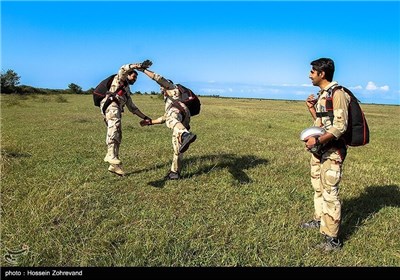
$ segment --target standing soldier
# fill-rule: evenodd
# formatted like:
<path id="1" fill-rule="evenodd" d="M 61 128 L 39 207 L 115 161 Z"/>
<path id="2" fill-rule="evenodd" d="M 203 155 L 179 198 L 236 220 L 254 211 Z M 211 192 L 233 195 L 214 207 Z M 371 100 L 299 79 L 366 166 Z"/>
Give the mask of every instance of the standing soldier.
<path id="1" fill-rule="evenodd" d="M 104 120 L 107 126 L 106 142 L 107 148 L 107 153 L 103 161 L 110 163 L 108 170 L 109 171 L 118 175 L 122 176 L 125 174 L 122 168 L 122 163 L 119 157 L 119 150 L 122 138 L 121 118 L 125 106 L 135 115 L 136 115 L 144 120 L 151 122 L 151 119 L 141 112 L 137 106 L 133 102 L 131 96 L 130 85 L 133 85 L 136 81 L 138 73 L 134 70 L 148 65 L 144 63 L 122 65 L 117 74 L 103 81 L 96 87 L 95 92 L 107 87 L 107 95 L 101 100 L 100 107 Z M 111 84 L 109 88 L 106 86 L 108 80 L 112 80 Z"/>
<path id="2" fill-rule="evenodd" d="M 348 111 L 350 100 L 350 96 L 342 89 L 337 89 L 333 97 L 331 95 L 332 89 L 338 85 L 336 81 L 332 81 L 335 68 L 333 60 L 326 58 L 321 58 L 310 63 L 312 67 L 309 76 L 314 86 L 321 88 L 316 99 L 313 94 L 306 99 L 306 104 L 314 120 L 314 126 L 323 127 L 327 132 L 320 136 L 313 136 L 306 139 L 306 147 L 309 151 L 313 151 L 310 162 L 311 168 L 311 181 L 314 191 L 314 216 L 313 220 L 302 224 L 302 228 L 319 228 L 320 233 L 324 235 L 325 239 L 318 247 L 326 251 L 330 251 L 340 249 L 342 244 L 338 237 L 341 220 L 341 203 L 339 199 L 339 185 L 342 175 L 342 166 L 347 153 L 347 146 L 342 136 L 346 131 L 348 124 Z M 333 122 L 329 117 L 326 106 L 326 100 L 332 97 L 333 108 Z"/>
<path id="3" fill-rule="evenodd" d="M 188 97 L 187 96 L 183 96 L 176 85 L 170 80 L 165 79 L 164 77 L 145 68 L 137 69 L 143 72 L 150 78 L 157 82 L 160 86 L 161 93 L 163 94 L 165 103 L 165 114 L 162 116 L 152 121 L 141 121 L 141 125 L 161 124 L 165 123 L 168 128 L 172 129 L 173 158 L 170 170 L 164 179 L 171 180 L 176 180 L 181 178 L 181 173 L 183 154 L 196 139 L 196 135 L 190 132 L 190 119 L 191 117 L 190 112 L 186 105 L 181 101 Z"/>

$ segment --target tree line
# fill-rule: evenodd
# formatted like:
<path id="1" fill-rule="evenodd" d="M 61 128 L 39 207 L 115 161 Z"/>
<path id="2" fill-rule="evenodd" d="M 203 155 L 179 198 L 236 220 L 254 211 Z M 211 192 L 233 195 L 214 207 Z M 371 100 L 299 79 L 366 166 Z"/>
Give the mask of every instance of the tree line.
<path id="1" fill-rule="evenodd" d="M 1 77 L 0 76 L 1 82 L 1 94 L 19 94 L 23 95 L 28 94 L 93 94 L 94 89 L 93 87 L 87 90 L 83 90 L 80 86 L 74 83 L 69 84 L 67 89 L 56 89 L 38 88 L 26 85 L 20 85 L 20 76 L 14 71 L 10 69 L 6 71 L 2 70 Z M 158 95 L 159 93 L 152 91 L 150 93 L 137 91 L 133 94 L 145 94 Z"/>

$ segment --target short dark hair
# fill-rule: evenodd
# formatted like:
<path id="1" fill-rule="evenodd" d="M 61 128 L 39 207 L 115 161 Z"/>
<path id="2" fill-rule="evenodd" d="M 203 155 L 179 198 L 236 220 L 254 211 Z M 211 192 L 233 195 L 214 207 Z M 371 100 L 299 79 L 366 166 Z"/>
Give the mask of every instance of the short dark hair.
<path id="1" fill-rule="evenodd" d="M 310 63 L 314 70 L 318 71 L 316 72 L 318 73 L 323 72 L 321 71 L 325 72 L 325 78 L 330 82 L 332 82 L 335 69 L 334 62 L 332 59 L 328 58 L 320 58 L 316 60 L 315 60 Z"/>

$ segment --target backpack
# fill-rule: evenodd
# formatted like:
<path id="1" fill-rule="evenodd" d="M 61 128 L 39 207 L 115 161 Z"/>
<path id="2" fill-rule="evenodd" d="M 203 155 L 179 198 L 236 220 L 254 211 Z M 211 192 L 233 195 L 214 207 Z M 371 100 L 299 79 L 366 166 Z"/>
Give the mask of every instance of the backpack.
<path id="1" fill-rule="evenodd" d="M 111 86 L 112 82 L 114 78 L 117 74 L 113 74 L 99 83 L 93 92 L 93 97 L 94 105 L 100 107 L 100 103 L 103 98 L 105 97 Z"/>
<path id="2" fill-rule="evenodd" d="M 336 90 L 342 89 L 349 95 L 351 99 L 349 104 L 348 121 L 348 126 L 346 132 L 341 136 L 345 141 L 347 145 L 352 146 L 361 146 L 365 145 L 369 143 L 369 128 L 364 114 L 359 104 L 359 101 L 350 90 L 342 86 L 336 86 L 328 90 L 328 96 L 326 100 L 326 104 L 327 114 L 330 118 L 332 125 L 333 123 L 333 96 Z"/>
<path id="3" fill-rule="evenodd" d="M 200 101 L 197 95 L 191 90 L 187 88 L 180 84 L 177 84 L 178 89 L 183 97 L 185 94 L 189 97 L 181 101 L 188 107 L 188 108 L 192 117 L 193 116 L 200 114 L 201 105 Z"/>

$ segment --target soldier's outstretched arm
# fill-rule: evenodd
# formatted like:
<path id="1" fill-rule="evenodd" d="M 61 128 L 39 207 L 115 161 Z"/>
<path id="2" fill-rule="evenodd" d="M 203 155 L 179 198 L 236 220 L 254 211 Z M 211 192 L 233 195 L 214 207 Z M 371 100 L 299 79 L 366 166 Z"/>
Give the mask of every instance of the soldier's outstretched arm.
<path id="1" fill-rule="evenodd" d="M 175 88 L 174 84 L 169 81 L 162 76 L 148 69 L 139 69 L 137 70 L 141 71 L 145 74 L 150 78 L 155 81 L 161 86 L 167 89 L 173 89 Z"/>
<path id="2" fill-rule="evenodd" d="M 143 67 L 148 67 L 152 65 L 152 63 L 150 60 L 146 60 L 146 61 L 139 63 L 135 63 L 125 64 L 121 66 L 118 72 L 118 78 L 119 76 L 120 80 L 123 80 L 127 78 L 127 74 L 132 70 L 139 70 L 141 71 L 146 68 Z"/>

